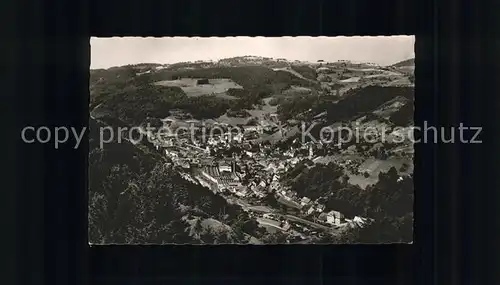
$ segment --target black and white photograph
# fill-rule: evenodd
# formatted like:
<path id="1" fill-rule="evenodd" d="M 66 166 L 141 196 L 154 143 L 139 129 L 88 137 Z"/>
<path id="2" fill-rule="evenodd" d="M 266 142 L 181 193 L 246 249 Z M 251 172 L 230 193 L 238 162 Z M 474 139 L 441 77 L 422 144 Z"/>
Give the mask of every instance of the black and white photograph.
<path id="1" fill-rule="evenodd" d="M 88 181 L 88 240 L 91 245 L 126 244 L 183 244 L 196 245 L 251 244 L 260 245 L 283 244 L 385 244 L 413 242 L 414 204 L 414 104 L 415 36 L 354 37 L 133 37 L 91 38 Z"/>

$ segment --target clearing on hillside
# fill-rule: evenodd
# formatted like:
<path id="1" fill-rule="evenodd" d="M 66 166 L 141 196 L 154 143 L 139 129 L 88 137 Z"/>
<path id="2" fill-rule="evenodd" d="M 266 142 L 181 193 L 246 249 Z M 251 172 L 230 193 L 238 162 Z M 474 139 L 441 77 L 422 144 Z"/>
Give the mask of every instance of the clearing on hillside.
<path id="1" fill-rule="evenodd" d="M 378 177 L 379 173 L 384 172 L 388 172 L 391 167 L 395 167 L 398 172 L 403 175 L 409 174 L 413 172 L 413 164 L 410 159 L 400 158 L 393 157 L 386 160 L 381 160 L 373 158 L 369 158 L 362 163 L 359 167 L 358 171 L 362 173 L 366 172 L 371 176 L 365 177 L 362 175 L 354 175 L 351 173 L 348 174 L 349 178 L 349 183 L 354 184 L 359 186 L 363 189 L 370 185 L 376 184 L 378 181 Z M 405 172 L 400 172 L 400 169 L 405 162 L 409 167 Z"/>
<path id="2" fill-rule="evenodd" d="M 155 83 L 156 85 L 165 86 L 171 86 L 180 87 L 184 92 L 188 96 L 192 97 L 196 97 L 206 95 L 215 95 L 218 97 L 226 99 L 236 99 L 236 98 L 225 93 L 230 89 L 243 89 L 243 87 L 239 85 L 230 79 L 204 79 L 209 81 L 207 84 L 203 84 L 203 78 L 180 78 L 182 79 L 160 81 Z"/>
<path id="3" fill-rule="evenodd" d="M 360 77 L 352 77 L 347 79 L 341 80 L 340 81 L 340 82 L 345 83 L 354 83 L 359 81 L 360 79 Z"/>

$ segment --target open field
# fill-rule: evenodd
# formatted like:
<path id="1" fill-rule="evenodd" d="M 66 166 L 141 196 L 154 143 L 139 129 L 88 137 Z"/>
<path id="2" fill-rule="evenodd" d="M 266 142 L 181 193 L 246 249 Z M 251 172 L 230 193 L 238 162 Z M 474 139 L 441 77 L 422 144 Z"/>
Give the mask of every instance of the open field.
<path id="1" fill-rule="evenodd" d="M 384 172 L 388 172 L 391 167 L 395 167 L 398 171 L 404 163 L 408 164 L 409 166 L 408 170 L 400 174 L 408 174 L 413 172 L 413 163 L 411 159 L 401 158 L 390 158 L 386 160 L 380 160 L 373 158 L 369 158 L 359 166 L 360 173 L 367 172 L 371 175 L 369 177 L 365 177 L 362 175 L 357 175 L 349 174 L 349 183 L 357 185 L 364 189 L 368 186 L 377 183 L 378 179 L 379 173 Z"/>
<path id="2" fill-rule="evenodd" d="M 379 116 L 384 118 L 388 118 L 391 114 L 397 111 L 403 106 L 408 103 L 406 98 L 402 97 L 397 97 L 389 101 L 381 106 L 376 110 L 373 113 Z"/>
<path id="3" fill-rule="evenodd" d="M 259 109 L 255 108 L 250 110 L 246 110 L 251 116 L 257 118 L 262 125 L 272 125 L 274 124 L 272 120 L 266 119 L 272 114 L 278 113 L 277 112 L 277 106 L 273 106 L 269 105 L 270 100 L 274 99 L 272 98 L 274 97 L 271 97 L 263 99 L 264 105 Z"/>
<path id="4" fill-rule="evenodd" d="M 406 77 L 404 77 L 390 82 L 385 85 L 386 86 L 407 86 L 411 84 L 410 80 Z"/>
<path id="5" fill-rule="evenodd" d="M 354 83 L 359 81 L 360 79 L 360 77 L 352 77 L 347 79 L 341 80 L 338 82 L 345 83 Z"/>
<path id="6" fill-rule="evenodd" d="M 174 87 L 179 87 L 185 92 L 187 96 L 194 97 L 206 95 L 215 95 L 222 98 L 227 99 L 236 99 L 236 97 L 231 96 L 225 93 L 230 89 L 243 89 L 243 87 L 237 84 L 230 79 L 209 79 L 209 84 L 197 84 L 198 79 L 194 78 L 183 78 L 176 80 L 170 80 L 160 81 L 155 83 L 156 85 Z"/>
<path id="7" fill-rule="evenodd" d="M 226 124 L 233 126 L 238 125 L 244 125 L 248 123 L 250 121 L 251 117 L 240 118 L 238 117 L 231 117 L 226 115 L 228 114 L 225 114 L 214 120 L 219 123 Z"/>
<path id="8" fill-rule="evenodd" d="M 359 171 L 362 172 L 368 172 L 372 175 L 376 175 L 377 177 L 380 172 L 388 172 L 391 167 L 395 167 L 398 170 L 402 165 L 402 164 L 406 162 L 404 159 L 396 158 L 390 158 L 386 160 L 381 160 L 373 158 L 368 158 L 367 160 L 362 163 L 359 167 Z"/>
<path id="9" fill-rule="evenodd" d="M 364 158 L 362 156 L 355 154 L 336 154 L 338 155 L 322 156 L 318 157 L 313 160 L 315 163 L 322 164 L 327 164 L 331 162 L 340 163 L 344 162 L 348 160 L 361 162 Z"/>
<path id="10" fill-rule="evenodd" d="M 410 73 L 414 72 L 415 68 L 414 64 L 413 66 L 409 66 L 399 67 L 398 70 L 405 73 Z"/>
<path id="11" fill-rule="evenodd" d="M 328 164 L 329 162 L 342 163 L 346 162 L 348 160 L 355 162 L 361 163 L 358 168 L 358 171 L 362 174 L 356 175 L 346 169 L 345 172 L 349 177 L 349 183 L 359 186 L 364 189 L 368 186 L 377 183 L 379 173 L 389 171 L 390 167 L 395 167 L 398 171 L 405 162 L 408 166 L 409 164 L 408 170 L 400 174 L 410 174 L 413 170 L 413 162 L 410 158 L 397 157 L 393 157 L 386 160 L 375 159 L 373 157 L 366 159 L 359 155 L 353 154 L 337 154 L 339 155 L 328 156 L 324 156 L 314 159 L 314 163 L 324 164 Z M 370 176 L 365 178 L 364 172 L 368 172 Z"/>
<path id="12" fill-rule="evenodd" d="M 283 95 L 287 95 L 288 96 L 292 95 L 308 94 L 311 92 L 311 88 L 309 88 L 298 86 L 292 86 L 288 89 L 283 91 Z"/>
<path id="13" fill-rule="evenodd" d="M 383 74 L 385 73 L 382 73 L 378 74 L 368 75 L 364 77 L 365 79 L 376 78 L 389 78 L 394 75 Z"/>
<path id="14" fill-rule="evenodd" d="M 283 71 L 288 72 L 293 75 L 304 80 L 306 80 L 312 82 L 314 81 L 309 78 L 304 77 L 304 76 L 290 67 L 285 67 L 283 68 L 273 68 L 273 71 Z"/>

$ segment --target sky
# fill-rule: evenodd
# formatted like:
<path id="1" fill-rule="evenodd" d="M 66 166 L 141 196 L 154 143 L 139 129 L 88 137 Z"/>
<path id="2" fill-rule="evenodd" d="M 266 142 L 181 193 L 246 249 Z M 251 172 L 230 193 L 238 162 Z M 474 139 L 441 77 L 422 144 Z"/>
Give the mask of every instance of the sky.
<path id="1" fill-rule="evenodd" d="M 326 61 L 349 60 L 356 62 L 369 62 L 381 65 L 389 65 L 414 57 L 415 36 L 381 36 L 379 37 L 276 37 L 272 38 L 260 37 L 164 37 L 160 38 L 148 37 L 123 37 L 101 38 L 92 37 L 90 41 L 91 49 L 91 69 L 102 68 L 140 63 L 158 63 L 163 64 L 201 60 L 215 60 L 232 57 L 249 55 L 315 62 L 320 59 Z"/>

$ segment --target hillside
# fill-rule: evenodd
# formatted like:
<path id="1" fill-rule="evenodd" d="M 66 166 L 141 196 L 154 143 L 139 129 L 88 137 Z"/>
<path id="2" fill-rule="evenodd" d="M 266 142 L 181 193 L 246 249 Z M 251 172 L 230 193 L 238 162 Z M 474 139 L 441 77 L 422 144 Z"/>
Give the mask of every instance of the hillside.
<path id="1" fill-rule="evenodd" d="M 411 58 L 411 59 L 404 60 L 394 64 L 392 66 L 397 68 L 402 67 L 411 66 L 415 66 L 415 58 Z"/>
<path id="2" fill-rule="evenodd" d="M 252 90 L 256 89 L 268 91 L 270 93 L 281 91 L 292 85 L 305 86 L 312 86 L 314 85 L 307 81 L 282 71 L 273 71 L 272 69 L 262 66 L 223 66 L 219 67 L 212 67 L 199 69 L 177 70 L 162 70 L 156 73 L 151 76 L 151 81 L 171 80 L 175 78 L 180 78 L 184 77 L 193 78 L 227 78 L 231 79 L 246 89 Z"/>
<path id="3" fill-rule="evenodd" d="M 256 227 L 240 207 L 229 204 L 221 197 L 214 194 L 201 186 L 193 184 L 183 179 L 176 170 L 165 164 L 165 160 L 161 154 L 140 145 L 135 146 L 127 142 L 105 144 L 103 149 L 99 149 L 98 140 L 99 136 L 98 131 L 103 124 L 92 119 L 90 123 L 89 184 L 89 243 L 153 243 L 157 244 L 172 243 L 232 243 L 248 243 L 251 235 L 255 235 Z M 221 228 L 217 231 L 193 228 L 189 221 L 195 219 L 202 221 L 211 217 L 222 217 L 218 224 L 231 226 Z M 224 216 L 220 216 L 220 210 L 224 209 Z M 241 225 L 242 220 L 251 221 Z"/>
<path id="4" fill-rule="evenodd" d="M 338 102 L 327 107 L 329 120 L 335 122 L 345 120 L 373 111 L 378 107 L 387 102 L 399 96 L 406 98 L 412 101 L 414 95 L 413 88 L 407 87 L 391 87 L 369 86 L 356 91 L 353 95 L 346 97 Z"/>
<path id="5" fill-rule="evenodd" d="M 140 87 L 132 88 L 110 95 L 98 105 L 100 110 L 104 109 L 113 116 L 122 120 L 128 123 L 137 125 L 143 123 L 146 118 L 153 118 L 162 119 L 169 116 L 171 110 L 178 109 L 182 109 L 189 113 L 195 118 L 214 118 L 223 115 L 231 105 L 227 100 L 217 98 L 214 96 L 188 97 L 179 87 L 167 87 L 146 85 Z"/>
<path id="6" fill-rule="evenodd" d="M 266 67 L 258 66 L 227 66 L 191 69 L 179 68 L 175 64 L 161 69 L 145 64 L 138 66 L 128 66 L 113 68 L 106 70 L 92 70 L 90 78 L 90 107 L 92 111 L 97 106 L 128 122 L 139 123 L 147 117 L 154 117 L 163 118 L 170 115 L 169 111 L 173 109 L 181 109 L 198 119 L 206 119 L 217 118 L 230 109 L 234 111 L 240 111 L 246 109 L 253 109 L 254 105 L 262 104 L 261 100 L 265 98 L 282 92 L 294 86 L 302 86 L 315 89 L 320 87 L 315 83 L 295 76 L 285 71 L 274 71 Z M 204 96 L 187 96 L 181 88 L 176 87 L 158 86 L 178 78 L 201 78 L 216 79 L 221 78 L 231 80 L 242 87 L 242 89 L 228 88 L 225 92 L 225 96 L 209 93 Z M 230 100 L 234 98 L 238 100 Z"/>
<path id="7" fill-rule="evenodd" d="M 154 64 L 144 63 L 90 71 L 89 240 L 93 243 L 188 243 L 192 244 L 231 243 L 313 242 L 319 240 L 339 243 L 339 236 L 324 237 L 339 232 L 337 226 L 329 226 L 325 217 L 331 211 L 339 211 L 348 218 L 359 217 L 378 220 L 368 231 L 352 231 L 345 237 L 353 241 L 411 241 L 413 145 L 406 140 L 398 142 L 391 139 L 412 126 L 414 93 L 412 60 L 389 67 L 345 61 L 312 63 L 260 57 L 244 56 L 214 61 L 183 62 L 172 64 Z M 140 126 L 150 122 L 157 128 L 164 120 L 173 129 L 191 124 L 222 127 L 225 132 L 231 126 L 243 127 L 243 135 L 236 139 L 220 136 L 212 140 L 199 140 L 204 133 L 196 132 L 194 144 L 184 133 L 177 139 L 151 132 L 154 144 L 145 139 L 135 145 L 124 139 L 99 146 L 99 128 L 109 126 L 114 128 Z M 309 137 L 301 141 L 301 126 L 315 123 L 310 134 L 319 139 L 321 127 L 349 126 L 358 128 L 363 135 L 369 126 L 378 135 L 387 134 L 388 142 L 370 142 L 365 138 L 340 144 L 332 143 L 344 135 L 339 132 L 332 134 L 332 142 L 313 142 Z M 263 216 L 270 213 L 280 213 L 280 218 L 273 222 Z M 312 200 L 301 207 L 302 197 Z M 403 126 L 403 130 L 393 130 L 397 126 Z"/>
<path id="8" fill-rule="evenodd" d="M 292 69 L 304 77 L 311 80 L 316 80 L 317 78 L 317 73 L 315 68 L 305 65 L 292 65 L 291 68 Z"/>
<path id="9" fill-rule="evenodd" d="M 412 207 L 414 199 L 413 175 L 400 179 L 395 168 L 391 168 L 388 172 L 379 174 L 378 182 L 364 190 L 354 185 L 349 185 L 342 181 L 342 168 L 334 163 L 326 165 L 319 164 L 309 169 L 299 164 L 283 178 L 284 182 L 300 195 L 323 201 L 326 207 L 326 211 L 334 210 L 342 212 L 348 217 L 362 216 L 374 218 L 376 222 L 369 227 L 349 233 L 351 241 L 363 242 L 411 242 L 413 231 L 413 218 Z"/>

